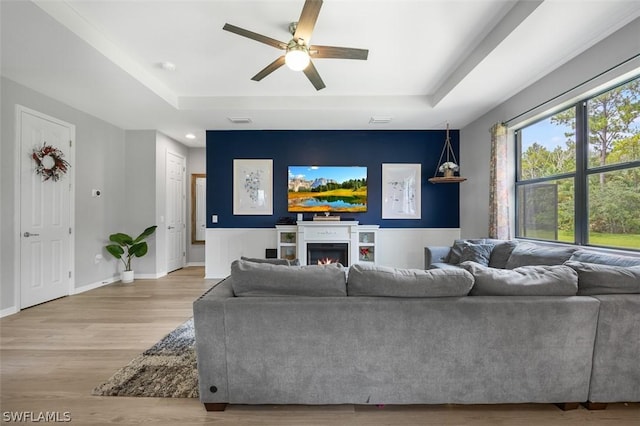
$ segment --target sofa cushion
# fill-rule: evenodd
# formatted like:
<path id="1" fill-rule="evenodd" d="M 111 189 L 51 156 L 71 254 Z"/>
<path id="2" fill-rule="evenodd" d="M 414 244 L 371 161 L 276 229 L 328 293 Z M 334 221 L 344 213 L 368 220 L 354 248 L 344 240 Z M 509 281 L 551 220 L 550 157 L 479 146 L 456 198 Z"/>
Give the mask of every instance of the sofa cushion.
<path id="1" fill-rule="evenodd" d="M 452 264 L 459 264 L 461 255 L 464 248 L 468 243 L 475 244 L 484 244 L 484 239 L 455 239 L 452 247 L 446 262 Z"/>
<path id="2" fill-rule="evenodd" d="M 459 265 L 454 265 L 447 263 L 440 262 L 436 262 L 429 265 L 429 270 L 436 269 L 451 269 L 455 270 L 456 269 L 460 269 Z"/>
<path id="3" fill-rule="evenodd" d="M 576 250 L 569 260 L 572 261 L 597 264 L 620 266 L 636 266 L 640 265 L 640 257 L 622 256 L 585 250 Z"/>
<path id="4" fill-rule="evenodd" d="M 489 262 L 492 251 L 493 245 L 485 244 L 473 244 L 467 243 L 464 247 L 462 253 L 460 257 L 460 263 L 467 261 L 472 261 L 487 266 L 489 265 Z"/>
<path id="5" fill-rule="evenodd" d="M 556 247 L 544 246 L 525 242 L 517 244 L 513 250 L 505 266 L 506 269 L 513 269 L 521 266 L 534 265 L 561 265 L 570 258 L 577 248 L 571 247 Z"/>
<path id="6" fill-rule="evenodd" d="M 346 296 L 346 280 L 344 268 L 341 264 L 298 266 L 274 265 L 267 263 L 259 263 L 240 260 L 232 261 L 231 270 L 232 286 L 235 296 Z"/>
<path id="7" fill-rule="evenodd" d="M 578 287 L 578 275 L 572 268 L 562 265 L 545 265 L 525 266 L 512 269 L 498 269 L 485 266 L 472 262 L 464 262 L 460 266 L 470 272 L 475 277 L 475 283 L 469 295 L 476 296 L 570 296 L 576 295 Z"/>
<path id="8" fill-rule="evenodd" d="M 398 297 L 455 297 L 466 296 L 473 285 L 473 278 L 470 273 L 461 268 L 424 270 L 420 269 L 403 269 L 365 264 L 354 264 L 349 269 L 347 291 L 349 296 L 375 296 Z"/>
<path id="9" fill-rule="evenodd" d="M 513 251 L 518 244 L 518 240 L 497 240 L 487 239 L 485 244 L 492 244 L 494 245 L 492 249 L 488 266 L 496 268 L 504 269 Z"/>
<path id="10" fill-rule="evenodd" d="M 640 266 L 631 266 L 627 267 L 612 265 L 605 265 L 590 263 L 569 261 L 564 264 L 575 270 L 578 274 L 578 295 L 624 294 L 636 293 L 640 293 Z"/>

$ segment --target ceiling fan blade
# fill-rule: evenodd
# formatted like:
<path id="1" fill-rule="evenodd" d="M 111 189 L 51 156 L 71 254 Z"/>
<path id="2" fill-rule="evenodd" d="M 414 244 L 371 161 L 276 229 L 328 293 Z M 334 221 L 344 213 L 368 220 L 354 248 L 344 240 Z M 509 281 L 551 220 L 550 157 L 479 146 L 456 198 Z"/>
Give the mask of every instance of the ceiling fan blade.
<path id="1" fill-rule="evenodd" d="M 316 58 L 328 58 L 349 59 L 366 60 L 368 57 L 368 50 L 366 49 L 353 48 L 329 46 L 311 45 L 309 49 L 311 57 Z"/>
<path id="2" fill-rule="evenodd" d="M 288 44 L 277 40 L 245 29 L 226 23 L 225 24 L 222 29 L 251 39 L 271 46 L 277 48 L 281 50 L 285 50 Z"/>
<path id="3" fill-rule="evenodd" d="M 282 55 L 263 69 L 261 71 L 251 78 L 251 80 L 258 81 L 262 80 L 262 79 L 270 74 L 274 71 L 281 67 L 285 62 L 285 57 L 286 56 Z"/>
<path id="4" fill-rule="evenodd" d="M 318 91 L 326 87 L 317 70 L 311 61 L 308 66 L 303 70 L 304 73 Z"/>
<path id="5" fill-rule="evenodd" d="M 306 0 L 304 5 L 293 37 L 296 42 L 300 37 L 308 44 L 320 11 L 323 1 L 321 0 Z"/>

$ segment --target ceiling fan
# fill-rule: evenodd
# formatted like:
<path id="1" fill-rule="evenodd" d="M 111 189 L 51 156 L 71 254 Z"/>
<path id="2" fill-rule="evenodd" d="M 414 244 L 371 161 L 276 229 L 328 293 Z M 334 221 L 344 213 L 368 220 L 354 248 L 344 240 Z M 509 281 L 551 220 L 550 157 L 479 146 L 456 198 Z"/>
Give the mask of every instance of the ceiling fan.
<path id="1" fill-rule="evenodd" d="M 366 60 L 368 56 L 368 49 L 363 49 L 331 46 L 309 45 L 309 41 L 320 11 L 323 0 L 306 0 L 298 22 L 292 22 L 289 26 L 289 31 L 293 37 L 288 43 L 283 42 L 236 26 L 226 23 L 222 29 L 257 41 L 271 46 L 286 52 L 255 75 L 251 80 L 260 81 L 286 63 L 289 68 L 298 71 L 302 70 L 316 89 L 320 90 L 326 87 L 313 63 L 310 58 L 329 58 Z"/>

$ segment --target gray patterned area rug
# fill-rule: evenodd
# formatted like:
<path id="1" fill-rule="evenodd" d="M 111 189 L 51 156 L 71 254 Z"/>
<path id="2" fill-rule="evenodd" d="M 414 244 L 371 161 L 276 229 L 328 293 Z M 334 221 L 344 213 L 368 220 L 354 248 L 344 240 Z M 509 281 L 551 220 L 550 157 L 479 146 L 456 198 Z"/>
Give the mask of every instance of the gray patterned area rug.
<path id="1" fill-rule="evenodd" d="M 117 371 L 108 381 L 98 386 L 92 391 L 92 395 L 105 396 L 167 397 L 180 398 L 198 398 L 198 382 L 196 358 L 194 344 L 195 340 L 193 318 L 178 327 L 153 346 L 134 359 L 126 366 Z"/>

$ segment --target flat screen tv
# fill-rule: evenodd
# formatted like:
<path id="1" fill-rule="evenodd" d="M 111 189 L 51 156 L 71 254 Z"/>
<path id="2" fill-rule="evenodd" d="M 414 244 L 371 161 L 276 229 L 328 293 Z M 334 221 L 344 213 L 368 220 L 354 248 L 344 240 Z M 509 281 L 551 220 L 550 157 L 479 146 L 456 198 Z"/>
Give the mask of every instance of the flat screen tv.
<path id="1" fill-rule="evenodd" d="M 367 167 L 361 166 L 288 166 L 288 211 L 297 213 L 312 212 L 333 212 L 340 213 L 367 212 Z"/>

